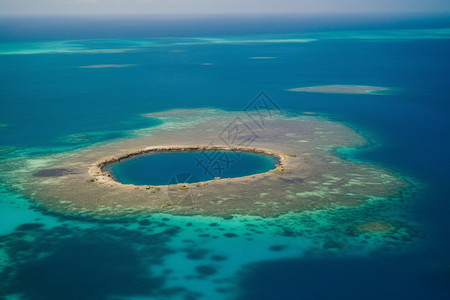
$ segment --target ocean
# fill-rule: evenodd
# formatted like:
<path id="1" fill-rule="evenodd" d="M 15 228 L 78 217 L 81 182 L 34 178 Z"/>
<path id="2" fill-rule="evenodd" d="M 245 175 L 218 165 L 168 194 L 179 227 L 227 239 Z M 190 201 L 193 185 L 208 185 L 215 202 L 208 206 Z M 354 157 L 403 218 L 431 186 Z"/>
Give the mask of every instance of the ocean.
<path id="1" fill-rule="evenodd" d="M 450 216 L 448 170 L 450 166 L 448 130 L 450 126 L 450 19 L 445 15 L 329 15 L 243 16 L 192 17 L 169 16 L 159 17 L 1 17 L 0 25 L 0 164 L 10 168 L 0 176 L 0 299 L 383 299 L 448 299 L 450 294 Z M 145 114 L 175 109 L 219 109 L 225 111 L 244 111 L 261 91 L 286 114 L 311 116 L 347 125 L 370 141 L 365 147 L 336 149 L 335 154 L 351 162 L 381 166 L 408 180 L 414 187 L 394 197 L 355 207 L 339 207 L 267 218 L 242 214 L 227 218 L 208 216 L 178 216 L 167 213 L 117 219 L 93 218 L 78 214 L 58 214 L 36 204 L 32 195 L 23 193 L 27 181 L 20 169 L 38 167 L 49 154 L 62 156 L 94 146 L 132 137 L 145 128 L 156 128 L 165 122 L 161 118 L 146 118 Z M 349 231 L 348 224 L 363 220 L 387 220 L 397 226 L 399 235 L 359 234 Z M 288 89 L 330 85 L 386 87 L 387 93 L 292 92 Z"/>

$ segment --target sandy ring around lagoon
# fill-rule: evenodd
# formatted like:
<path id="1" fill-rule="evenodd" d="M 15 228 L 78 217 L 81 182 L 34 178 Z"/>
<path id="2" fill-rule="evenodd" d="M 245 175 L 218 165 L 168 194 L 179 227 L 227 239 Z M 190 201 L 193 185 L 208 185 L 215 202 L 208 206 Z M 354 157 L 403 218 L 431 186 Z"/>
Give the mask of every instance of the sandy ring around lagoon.
<path id="1" fill-rule="evenodd" d="M 275 115 L 265 120 L 263 129 L 248 114 L 214 109 L 180 109 L 147 114 L 143 116 L 162 120 L 159 125 L 139 130 L 126 137 L 60 153 L 48 154 L 31 158 L 26 157 L 10 160 L 0 165 L 0 178 L 19 193 L 46 210 L 67 215 L 86 216 L 101 218 L 147 215 L 162 212 L 177 215 L 195 215 L 218 216 L 246 215 L 272 217 L 291 212 L 299 212 L 333 207 L 356 206 L 375 199 L 395 197 L 412 184 L 390 171 L 377 165 L 347 160 L 336 153 L 336 149 L 359 147 L 367 145 L 367 140 L 357 132 L 344 124 L 330 121 L 320 117 Z M 187 186 L 170 185 L 156 186 L 122 184 L 116 181 L 102 170 L 103 164 L 144 152 L 172 149 L 177 152 L 181 149 L 209 149 L 199 145 L 211 145 L 225 150 L 238 145 L 237 149 L 260 151 L 282 157 L 279 169 L 248 176 L 207 181 Z M 226 143 L 228 134 L 237 132 L 229 129 L 243 121 L 247 125 L 246 137 L 254 137 L 251 144 Z M 190 201 L 189 194 L 197 192 L 195 201 Z"/>
<path id="2" fill-rule="evenodd" d="M 107 165 L 119 162 L 123 160 L 151 153 L 174 152 L 191 152 L 214 151 L 226 151 L 254 153 L 259 154 L 263 154 L 278 158 L 279 160 L 275 167 L 275 168 L 263 173 L 257 173 L 245 176 L 230 178 L 217 178 L 212 180 L 217 181 L 217 180 L 238 181 L 244 179 L 256 178 L 257 175 L 268 174 L 283 173 L 287 165 L 287 157 L 291 157 L 296 156 L 293 154 L 281 153 L 259 148 L 251 147 L 235 147 L 213 146 L 207 146 L 198 145 L 194 146 L 163 146 L 147 147 L 141 150 L 119 154 L 109 158 L 103 159 L 93 164 L 89 169 L 89 173 L 93 178 L 93 180 L 102 183 L 117 185 L 130 186 L 137 188 L 142 187 L 144 185 L 124 184 L 115 180 L 108 171 L 104 170 Z M 211 180 L 192 183 L 183 183 L 183 185 L 192 186 L 207 182 Z M 166 185 L 151 185 L 161 187 Z"/>

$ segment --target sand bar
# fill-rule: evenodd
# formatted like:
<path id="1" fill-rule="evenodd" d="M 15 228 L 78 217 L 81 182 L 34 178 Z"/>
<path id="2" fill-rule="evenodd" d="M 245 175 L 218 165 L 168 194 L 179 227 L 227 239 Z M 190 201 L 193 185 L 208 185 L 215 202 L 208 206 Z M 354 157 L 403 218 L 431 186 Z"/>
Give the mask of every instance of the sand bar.
<path id="1" fill-rule="evenodd" d="M 390 90 L 389 88 L 376 86 L 356 85 L 322 85 L 320 86 L 316 86 L 304 87 L 288 89 L 288 91 L 296 92 L 319 93 L 324 93 L 345 94 L 364 94 L 385 95 Z"/>

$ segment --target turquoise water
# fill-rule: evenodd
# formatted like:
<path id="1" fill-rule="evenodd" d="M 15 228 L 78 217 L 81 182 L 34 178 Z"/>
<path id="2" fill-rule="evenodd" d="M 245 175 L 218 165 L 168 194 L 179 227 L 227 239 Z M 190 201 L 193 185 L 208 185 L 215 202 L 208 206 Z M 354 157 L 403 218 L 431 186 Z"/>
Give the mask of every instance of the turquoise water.
<path id="1" fill-rule="evenodd" d="M 1 175 L 0 214 L 0 298 L 14 299 L 305 299 L 448 299 L 450 274 L 450 213 L 448 180 L 449 116 L 450 41 L 448 16 L 392 16 L 263 17 L 202 18 L 196 20 L 100 19 L 48 19 L 2 18 L 0 22 L 0 159 L 20 168 L 37 162 L 32 159 L 51 153 L 59 153 L 133 135 L 140 129 L 163 124 L 163 120 L 144 118 L 142 114 L 176 108 L 219 108 L 241 112 L 262 89 L 288 114 L 316 113 L 321 117 L 349 125 L 372 140 L 368 148 L 337 150 L 342 157 L 360 162 L 381 165 L 414 180 L 419 188 L 390 199 L 373 199 L 367 205 L 267 218 L 238 215 L 228 218 L 190 216 L 180 217 L 163 214 L 120 220 L 94 220 L 82 217 L 53 214 L 34 206 L 33 199 L 22 198 L 20 185 L 24 179 L 18 171 L 12 179 Z M 286 90 L 291 88 L 332 84 L 383 86 L 391 88 L 389 95 L 326 94 L 293 93 Z M 354 222 L 388 219 L 402 229 L 389 234 L 358 234 L 351 230 Z M 128 66 L 105 68 L 79 68 L 84 66 L 110 64 Z"/>
<path id="2" fill-rule="evenodd" d="M 268 171 L 274 169 L 278 159 L 265 155 L 241 152 L 205 151 L 204 152 L 162 153 L 145 155 L 125 160 L 107 167 L 106 170 L 110 171 L 114 179 L 124 184 L 147 185 L 163 185 L 181 183 L 191 183 L 212 180 L 217 177 L 224 178 L 231 178 L 240 177 L 267 172 Z M 212 163 L 216 160 L 222 163 Z"/>

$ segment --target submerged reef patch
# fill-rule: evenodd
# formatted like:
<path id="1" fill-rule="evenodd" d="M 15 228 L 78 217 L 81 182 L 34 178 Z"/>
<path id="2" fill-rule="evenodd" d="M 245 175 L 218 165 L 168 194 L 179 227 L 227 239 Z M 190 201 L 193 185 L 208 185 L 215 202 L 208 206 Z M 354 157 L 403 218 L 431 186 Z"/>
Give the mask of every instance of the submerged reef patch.
<path id="1" fill-rule="evenodd" d="M 21 225 L 20 225 L 14 230 L 19 231 L 25 231 L 37 229 L 44 227 L 46 225 L 39 223 L 26 223 Z"/>
<path id="2" fill-rule="evenodd" d="M 166 276 L 156 275 L 150 269 L 163 263 L 164 257 L 174 252 L 167 244 L 179 231 L 179 227 L 160 225 L 168 228 L 162 232 L 154 233 L 152 227 L 146 231 L 138 230 L 131 230 L 119 227 L 107 226 L 96 226 L 86 229 L 65 224 L 46 230 L 30 226 L 26 232 L 20 231 L 0 238 L 0 247 L 4 252 L 5 260 L 0 262 L 0 298 L 12 295 L 20 295 L 20 299 L 52 300 L 63 299 L 110 299 L 114 298 L 144 296 L 163 297 L 175 293 L 186 293 L 182 288 L 175 290 L 165 287 Z"/>
<path id="3" fill-rule="evenodd" d="M 385 221 L 370 221 L 372 222 L 367 222 L 359 224 L 357 224 L 354 228 L 355 231 L 359 233 L 379 233 L 388 232 L 394 230 L 395 228 L 393 225 Z"/>
<path id="4" fill-rule="evenodd" d="M 161 125 L 134 131 L 132 137 L 118 139 L 75 150 L 39 157 L 7 161 L 0 166 L 2 181 L 6 182 L 47 210 L 65 214 L 98 217 L 120 217 L 130 215 L 146 215 L 157 212 L 185 215 L 207 215 L 229 217 L 233 215 L 276 216 L 289 212 L 300 212 L 332 207 L 358 206 L 370 199 L 378 199 L 397 196 L 412 184 L 388 170 L 372 164 L 348 161 L 337 155 L 335 150 L 340 147 L 359 147 L 367 144 L 366 139 L 346 125 L 314 116 L 297 116 L 275 115 L 264 121 L 264 127 L 256 123 L 257 119 L 242 113 L 210 109 L 190 110 L 174 110 L 149 114 L 145 116 L 162 120 Z M 216 169 L 227 167 L 222 159 L 199 155 L 199 160 L 191 162 L 214 175 L 215 180 L 197 183 L 171 182 L 164 186 L 138 186 L 116 182 L 101 168 L 104 164 L 126 156 L 153 149 L 170 149 L 174 150 L 205 149 L 246 149 L 250 151 L 267 153 L 280 157 L 280 163 L 274 171 L 237 178 L 222 178 Z M 238 154 L 230 160 L 239 161 Z M 54 170 L 72 170 L 67 172 Z"/>

